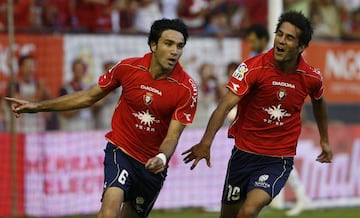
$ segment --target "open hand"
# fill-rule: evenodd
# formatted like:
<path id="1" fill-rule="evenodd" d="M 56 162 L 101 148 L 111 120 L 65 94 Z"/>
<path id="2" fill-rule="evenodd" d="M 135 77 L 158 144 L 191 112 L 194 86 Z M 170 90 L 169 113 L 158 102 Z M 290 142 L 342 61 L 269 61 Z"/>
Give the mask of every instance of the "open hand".
<path id="1" fill-rule="evenodd" d="M 319 155 L 318 156 L 316 160 L 317 161 L 321 163 L 330 163 L 332 162 L 333 154 L 330 148 L 328 146 L 322 149 L 322 153 Z"/>
<path id="2" fill-rule="evenodd" d="M 193 146 L 189 149 L 183 152 L 182 155 L 186 155 L 183 160 L 186 164 L 194 160 L 194 161 L 190 169 L 193 170 L 201 159 L 205 159 L 208 167 L 211 167 L 210 156 L 210 147 L 208 146 L 203 145 L 199 143 L 199 144 Z"/>

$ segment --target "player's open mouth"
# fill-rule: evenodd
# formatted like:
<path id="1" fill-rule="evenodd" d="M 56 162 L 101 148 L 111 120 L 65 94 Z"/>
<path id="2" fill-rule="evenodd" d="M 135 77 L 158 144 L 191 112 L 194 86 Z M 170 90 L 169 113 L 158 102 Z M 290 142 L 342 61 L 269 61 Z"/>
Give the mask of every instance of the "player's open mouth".
<path id="1" fill-rule="evenodd" d="M 276 48 L 276 52 L 278 53 L 282 53 L 286 50 L 277 46 Z"/>
<path id="2" fill-rule="evenodd" d="M 168 61 L 170 65 L 175 65 L 175 64 L 177 60 L 174 58 L 169 58 Z"/>

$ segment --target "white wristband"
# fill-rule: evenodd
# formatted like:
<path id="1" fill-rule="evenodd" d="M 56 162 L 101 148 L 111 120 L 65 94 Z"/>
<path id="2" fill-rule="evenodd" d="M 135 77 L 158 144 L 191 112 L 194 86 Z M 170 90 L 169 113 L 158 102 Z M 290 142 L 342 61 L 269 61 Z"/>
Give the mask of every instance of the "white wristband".
<path id="1" fill-rule="evenodd" d="M 159 158 L 162 160 L 162 161 L 165 167 L 167 160 L 166 155 L 164 153 L 160 153 L 155 156 Z"/>

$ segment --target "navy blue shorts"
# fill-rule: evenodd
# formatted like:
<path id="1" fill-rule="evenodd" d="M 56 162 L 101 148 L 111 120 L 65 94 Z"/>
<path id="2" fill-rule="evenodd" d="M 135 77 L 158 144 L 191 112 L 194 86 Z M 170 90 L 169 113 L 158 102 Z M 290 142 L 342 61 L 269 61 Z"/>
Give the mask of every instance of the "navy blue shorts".
<path id="1" fill-rule="evenodd" d="M 107 188 L 112 187 L 119 187 L 125 192 L 125 202 L 129 202 L 138 214 L 142 217 L 147 217 L 151 210 L 166 178 L 166 170 L 158 174 L 154 174 L 145 169 L 145 165 L 121 151 L 122 150 L 110 143 L 108 143 L 105 150 L 104 171 L 104 194 Z"/>
<path id="2" fill-rule="evenodd" d="M 222 203 L 227 204 L 232 204 L 240 201 L 244 201 L 248 192 L 254 189 L 261 189 L 265 191 L 273 198 L 277 195 L 284 186 L 293 167 L 293 157 L 274 157 L 258 155 L 245 152 L 234 146 L 228 166 L 223 190 Z"/>

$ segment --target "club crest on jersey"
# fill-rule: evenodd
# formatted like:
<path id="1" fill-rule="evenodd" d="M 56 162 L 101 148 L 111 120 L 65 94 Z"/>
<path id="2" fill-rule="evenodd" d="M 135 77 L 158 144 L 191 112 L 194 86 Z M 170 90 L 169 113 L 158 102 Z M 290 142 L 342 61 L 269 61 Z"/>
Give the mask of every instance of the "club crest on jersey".
<path id="1" fill-rule="evenodd" d="M 280 89 L 279 91 L 278 89 L 277 96 L 277 97 L 280 101 L 284 99 L 287 95 L 286 90 L 284 89 Z"/>
<path id="2" fill-rule="evenodd" d="M 248 68 L 246 64 L 245 63 L 241 63 L 233 73 L 232 76 L 233 77 L 236 79 L 241 81 L 244 77 L 244 75 L 248 70 Z"/>
<path id="3" fill-rule="evenodd" d="M 153 101 L 153 95 L 152 94 L 148 92 L 148 94 L 147 92 L 144 96 L 143 94 L 143 100 L 145 105 L 150 105 Z"/>

